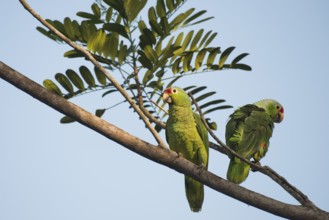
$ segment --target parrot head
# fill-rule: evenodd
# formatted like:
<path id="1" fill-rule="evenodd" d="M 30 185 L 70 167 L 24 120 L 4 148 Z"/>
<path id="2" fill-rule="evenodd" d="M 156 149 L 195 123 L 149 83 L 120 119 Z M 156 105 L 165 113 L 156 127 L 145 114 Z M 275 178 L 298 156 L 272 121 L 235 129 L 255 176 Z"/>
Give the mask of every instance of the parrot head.
<path id="1" fill-rule="evenodd" d="M 162 96 L 162 99 L 170 105 L 180 106 L 184 107 L 188 107 L 191 106 L 191 102 L 189 97 L 187 93 L 182 89 L 177 87 L 172 87 L 165 89 Z"/>
<path id="2" fill-rule="evenodd" d="M 275 123 L 280 123 L 284 118 L 284 109 L 282 105 L 278 102 L 272 99 L 265 99 L 255 103 L 256 106 L 260 107 L 265 109 L 265 110 L 271 117 Z"/>

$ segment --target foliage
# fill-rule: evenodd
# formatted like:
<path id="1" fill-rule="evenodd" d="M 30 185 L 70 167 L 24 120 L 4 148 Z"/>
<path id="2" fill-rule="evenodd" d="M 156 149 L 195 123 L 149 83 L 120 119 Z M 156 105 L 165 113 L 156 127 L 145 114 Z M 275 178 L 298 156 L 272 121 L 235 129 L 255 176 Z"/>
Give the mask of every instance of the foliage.
<path id="1" fill-rule="evenodd" d="M 122 80 L 122 86 L 129 91 L 138 104 L 158 119 L 163 119 L 166 115 L 158 109 L 151 100 L 155 101 L 159 106 L 163 105 L 161 98 L 162 91 L 167 87 L 174 85 L 177 81 L 186 76 L 199 73 L 205 73 L 211 71 L 220 71 L 224 69 L 231 69 L 252 70 L 249 66 L 239 62 L 249 54 L 243 53 L 237 56 L 228 63 L 228 59 L 236 47 L 231 47 L 224 49 L 218 46 L 210 46 L 217 34 L 211 30 L 195 29 L 183 32 L 188 28 L 206 21 L 214 17 L 204 17 L 205 11 L 197 11 L 193 8 L 180 13 L 181 6 L 187 1 L 181 0 L 157 0 L 155 6 L 148 7 L 146 19 L 141 19 L 140 14 L 147 4 L 147 0 L 100 0 L 91 5 L 91 12 L 78 12 L 81 21 L 76 20 L 66 17 L 63 22 L 56 20 L 46 20 L 55 28 L 72 40 L 88 49 L 97 60 L 110 70 L 120 73 Z M 78 73 L 71 69 L 66 70 L 65 74 L 59 72 L 55 76 L 55 82 L 49 79 L 44 80 L 44 87 L 67 99 L 93 91 L 104 90 L 102 97 L 113 94 L 117 91 L 98 69 L 90 70 L 85 66 L 81 66 Z M 222 105 L 225 100 L 212 98 L 215 92 L 206 92 L 206 86 L 191 85 L 185 89 L 196 95 L 196 101 L 205 103 L 199 105 L 206 114 L 218 110 L 232 107 L 228 105 Z M 57 36 L 41 27 L 37 27 L 38 31 L 55 41 L 62 42 Z M 81 53 L 74 50 L 66 51 L 64 56 L 70 58 L 84 57 Z M 96 115 L 101 116 L 108 108 L 96 110 Z M 70 118 L 64 117 L 60 122 L 65 123 L 71 122 Z M 208 118 L 209 124 L 215 129 L 215 124 Z"/>

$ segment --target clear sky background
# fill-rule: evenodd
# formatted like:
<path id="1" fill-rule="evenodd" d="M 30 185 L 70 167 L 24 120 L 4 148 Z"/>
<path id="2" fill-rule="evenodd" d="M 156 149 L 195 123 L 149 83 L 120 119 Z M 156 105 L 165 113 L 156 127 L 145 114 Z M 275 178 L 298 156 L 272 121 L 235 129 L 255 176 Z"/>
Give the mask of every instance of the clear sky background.
<path id="1" fill-rule="evenodd" d="M 79 124 L 62 125 L 58 122 L 62 115 L 0 79 L 0 220 L 77 219 L 191 219 L 281 219 L 242 203 L 206 187 L 202 212 L 195 214 L 190 211 L 185 197 L 183 176 L 172 170 L 143 158 Z M 265 98 L 275 98 L 285 107 L 285 120 L 275 128 L 269 151 L 262 163 L 270 166 L 303 192 L 320 208 L 329 211 L 329 175 L 328 144 L 329 74 L 328 70 L 329 56 L 329 4 L 328 0 L 306 1 L 282 1 L 238 0 L 202 1 L 190 0 L 183 9 L 194 7 L 207 10 L 207 15 L 216 17 L 201 26 L 207 30 L 213 30 L 219 33 L 213 44 L 224 47 L 237 46 L 234 56 L 245 51 L 251 54 L 243 61 L 254 68 L 251 72 L 234 70 L 210 73 L 186 79 L 176 85 L 183 87 L 190 84 L 207 85 L 209 89 L 217 91 L 217 97 L 226 99 L 227 103 L 236 107 Z M 0 19 L 0 60 L 39 83 L 48 78 L 53 79 L 54 74 L 70 68 L 77 70 L 80 65 L 89 65 L 82 59 L 63 59 L 63 53 L 71 48 L 54 43 L 35 30 L 39 23 L 23 9 L 18 1 L 2 1 Z M 63 1 L 30 1 L 31 6 L 44 17 L 62 20 L 66 16 L 75 17 L 76 11 L 88 11 L 93 1 Z M 135 114 L 130 113 L 126 104 L 105 113 L 104 119 L 151 143 L 155 143 Z M 258 173 L 251 173 L 243 186 L 287 203 L 299 204 L 269 178 Z M 108 96 L 102 99 L 99 94 L 75 98 L 74 102 L 92 111 L 97 108 L 107 107 L 116 103 L 118 97 Z M 224 178 L 229 160 L 226 156 L 211 150 L 209 170 Z M 218 122 L 218 136 L 223 139 L 225 124 L 233 109 L 216 112 L 209 116 Z"/>

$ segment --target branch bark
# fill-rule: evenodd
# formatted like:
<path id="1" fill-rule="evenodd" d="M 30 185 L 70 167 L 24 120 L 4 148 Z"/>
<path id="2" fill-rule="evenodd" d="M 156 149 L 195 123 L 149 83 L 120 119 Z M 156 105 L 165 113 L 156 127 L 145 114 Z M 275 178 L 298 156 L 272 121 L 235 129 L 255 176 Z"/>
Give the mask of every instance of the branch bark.
<path id="1" fill-rule="evenodd" d="M 201 169 L 191 162 L 179 156 L 174 152 L 164 148 L 149 143 L 136 137 L 77 106 L 61 97 L 50 92 L 38 84 L 14 70 L 0 61 L 0 77 L 11 84 L 54 109 L 74 119 L 78 122 L 106 137 L 124 147 L 144 157 L 182 173 L 192 177 L 213 189 L 247 204 L 278 216 L 290 219 L 323 219 L 329 219 L 329 213 L 316 207 L 312 207 L 288 204 L 268 197 L 232 183 L 204 169 Z"/>

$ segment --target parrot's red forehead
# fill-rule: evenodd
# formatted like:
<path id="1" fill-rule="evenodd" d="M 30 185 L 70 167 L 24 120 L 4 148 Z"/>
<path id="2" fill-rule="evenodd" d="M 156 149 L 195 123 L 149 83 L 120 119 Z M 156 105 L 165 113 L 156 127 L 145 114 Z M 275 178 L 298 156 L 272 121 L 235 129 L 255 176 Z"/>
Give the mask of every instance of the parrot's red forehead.
<path id="1" fill-rule="evenodd" d="M 164 90 L 164 93 L 170 94 L 173 93 L 173 89 L 172 88 L 168 88 Z"/>
<path id="2" fill-rule="evenodd" d="M 284 109 L 281 105 L 281 107 L 279 111 L 282 113 L 284 113 Z"/>

